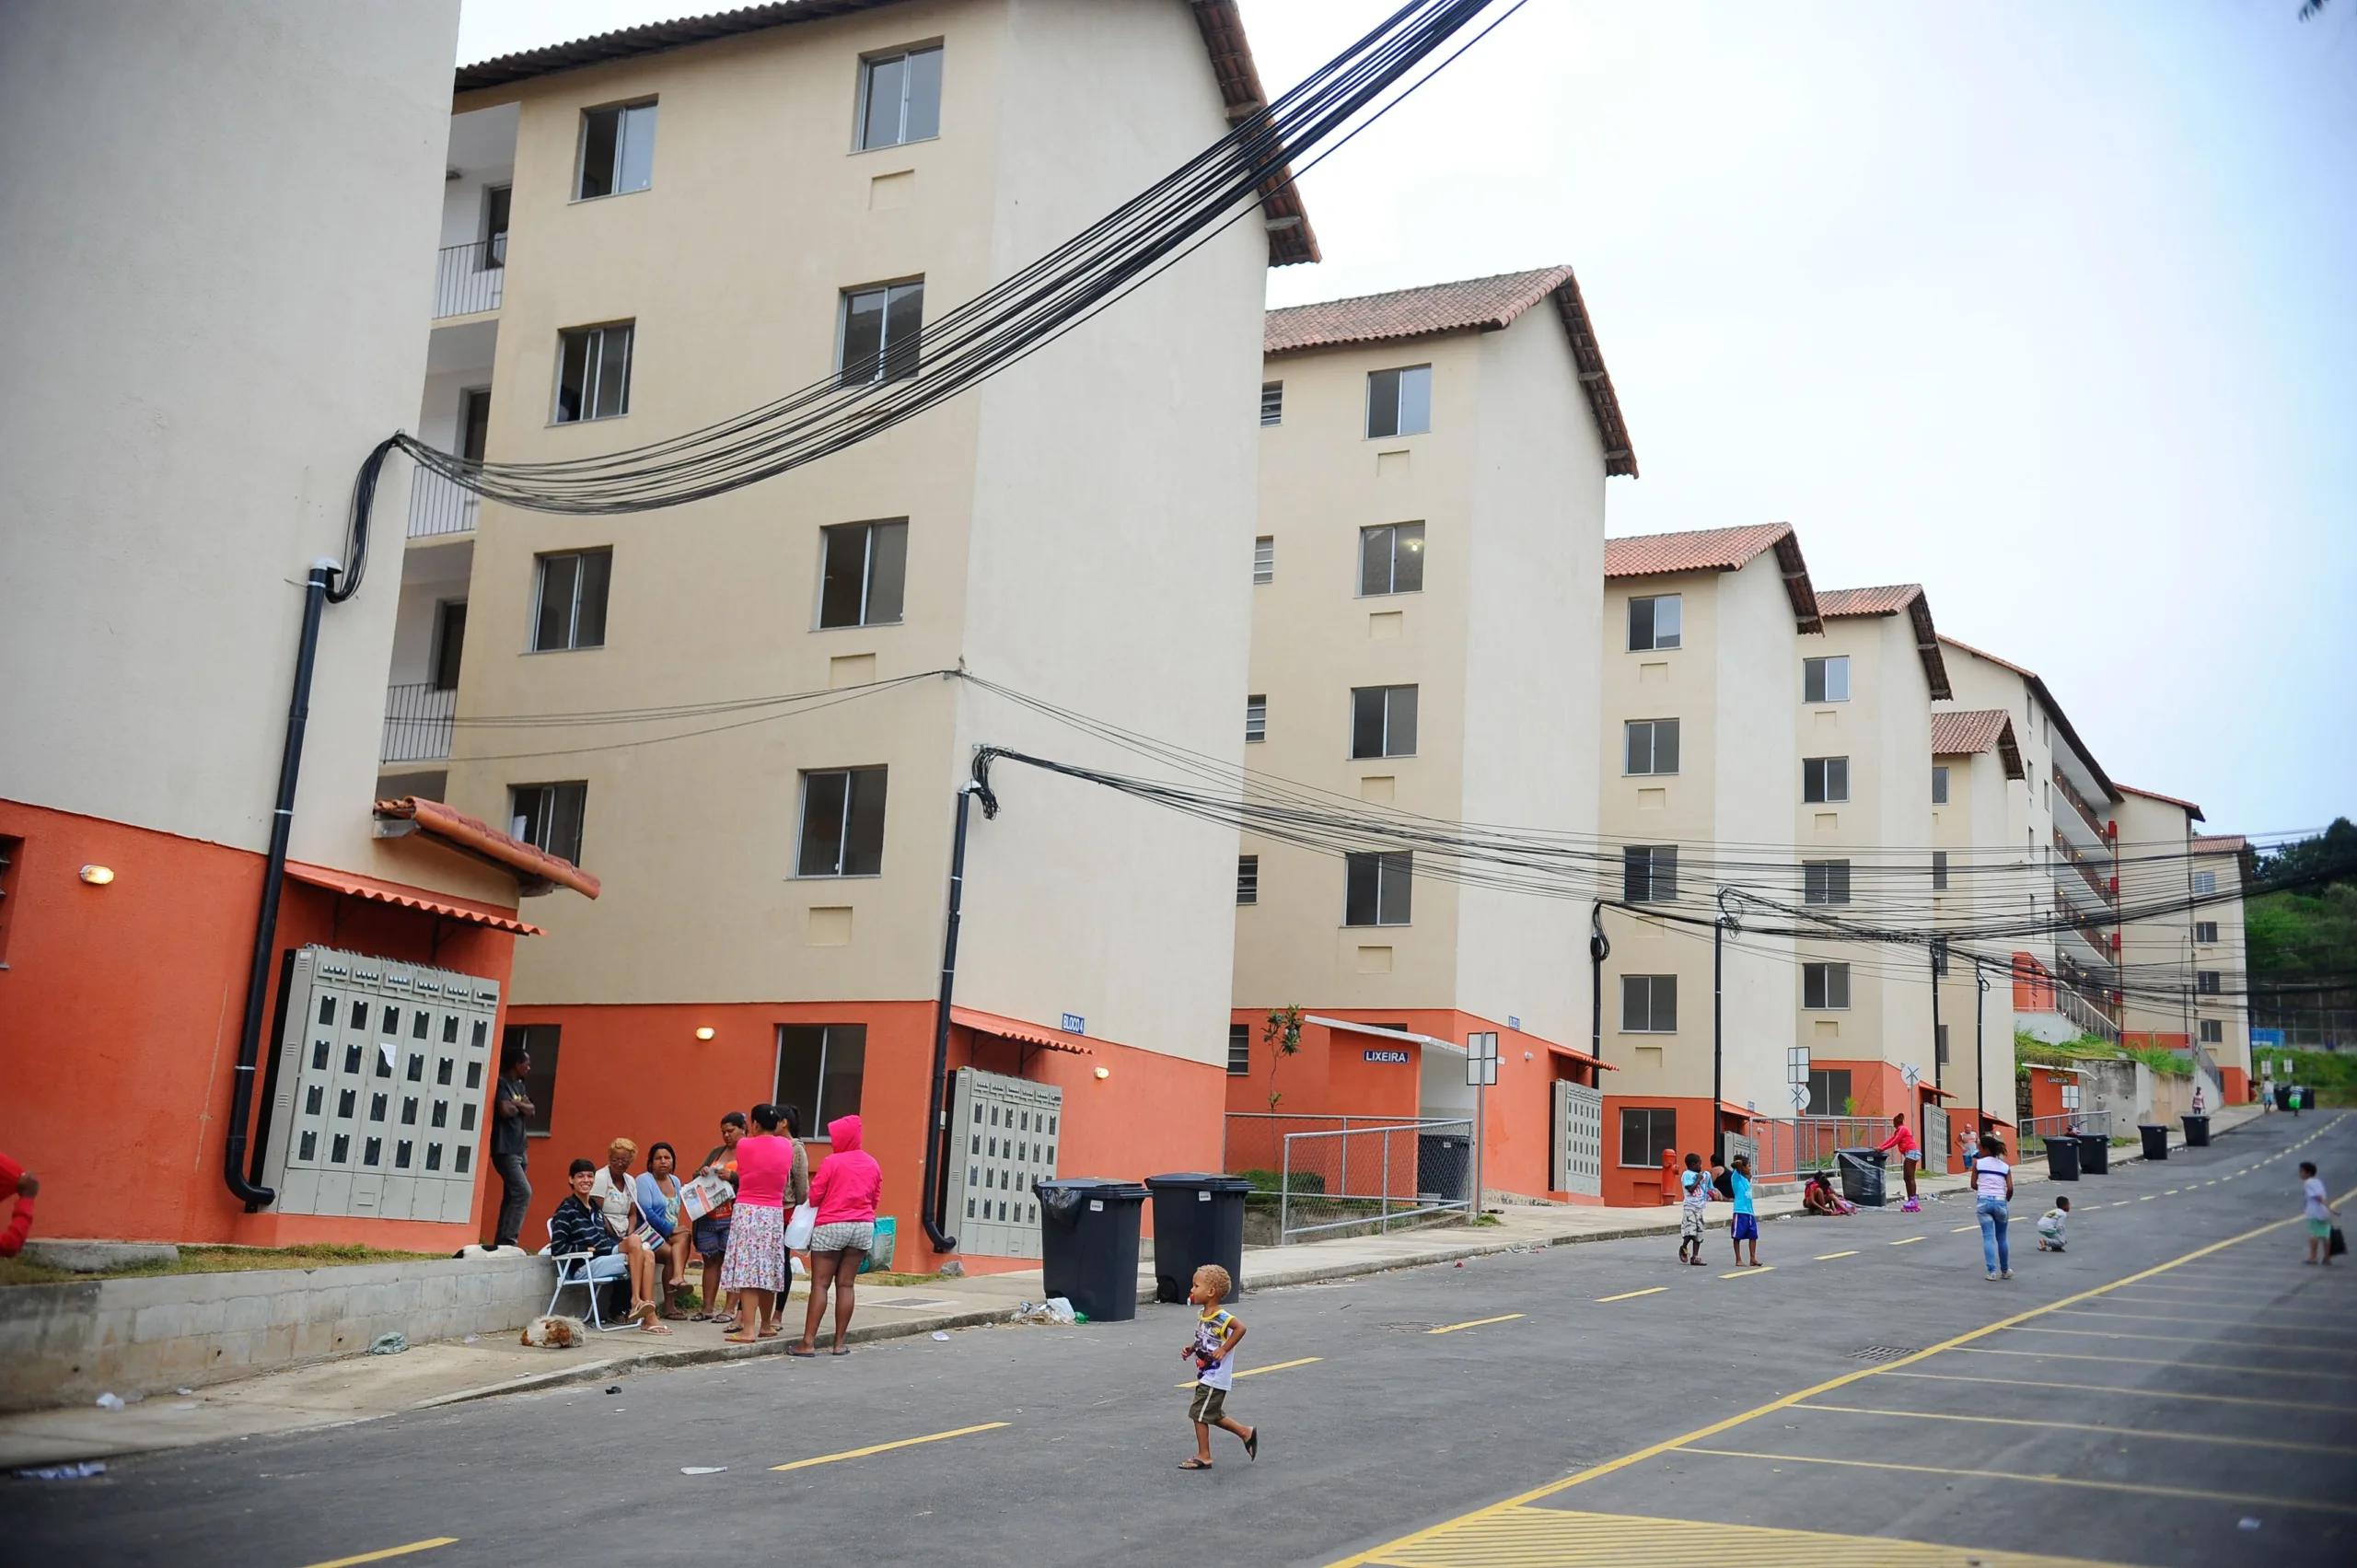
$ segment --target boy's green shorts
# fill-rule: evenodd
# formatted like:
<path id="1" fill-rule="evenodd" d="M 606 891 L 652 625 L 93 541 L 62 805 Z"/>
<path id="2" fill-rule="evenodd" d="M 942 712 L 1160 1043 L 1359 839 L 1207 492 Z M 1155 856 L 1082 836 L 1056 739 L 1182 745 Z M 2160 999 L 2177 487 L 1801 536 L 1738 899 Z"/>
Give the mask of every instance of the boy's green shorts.
<path id="1" fill-rule="evenodd" d="M 2312 1238 L 2328 1239 L 2332 1227 L 2330 1220 L 2310 1218 L 2305 1221 L 2308 1234 Z"/>
<path id="2" fill-rule="evenodd" d="M 1199 1383 L 1195 1388 L 1189 1418 L 1195 1423 L 1204 1424 L 1215 1423 L 1224 1417 L 1224 1402 L 1227 1390 Z"/>

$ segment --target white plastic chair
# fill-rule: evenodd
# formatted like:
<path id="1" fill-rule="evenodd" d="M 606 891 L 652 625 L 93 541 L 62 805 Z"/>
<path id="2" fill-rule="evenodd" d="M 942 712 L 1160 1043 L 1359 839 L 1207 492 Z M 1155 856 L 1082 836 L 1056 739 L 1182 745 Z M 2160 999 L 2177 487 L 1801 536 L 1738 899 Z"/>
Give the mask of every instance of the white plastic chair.
<path id="1" fill-rule="evenodd" d="M 557 1283 L 545 1314 L 553 1317 L 559 1298 L 565 1289 L 577 1287 L 585 1290 L 589 1301 L 589 1318 L 594 1327 L 601 1332 L 630 1327 L 629 1320 L 608 1326 L 602 1320 L 598 1286 L 611 1283 L 611 1279 L 592 1279 L 588 1269 L 598 1255 L 587 1252 L 553 1254 L 553 1218 L 547 1223 L 550 1253 L 557 1266 Z"/>

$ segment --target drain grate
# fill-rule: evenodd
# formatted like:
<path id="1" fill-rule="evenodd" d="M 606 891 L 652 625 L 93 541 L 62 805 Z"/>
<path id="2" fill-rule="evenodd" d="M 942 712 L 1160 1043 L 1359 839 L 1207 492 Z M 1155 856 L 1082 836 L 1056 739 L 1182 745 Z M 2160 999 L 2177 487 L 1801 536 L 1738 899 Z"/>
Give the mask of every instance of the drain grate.
<path id="1" fill-rule="evenodd" d="M 1872 1345 L 1848 1353 L 1849 1358 L 1873 1362 L 1891 1362 L 1917 1353 L 1912 1348 L 1880 1345 Z"/>

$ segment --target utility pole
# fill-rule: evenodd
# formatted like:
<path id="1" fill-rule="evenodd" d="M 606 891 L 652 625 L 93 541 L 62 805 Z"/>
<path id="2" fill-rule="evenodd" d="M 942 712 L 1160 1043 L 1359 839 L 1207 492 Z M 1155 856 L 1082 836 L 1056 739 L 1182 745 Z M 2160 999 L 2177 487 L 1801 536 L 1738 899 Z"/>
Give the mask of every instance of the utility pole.
<path id="1" fill-rule="evenodd" d="M 1726 908 L 1728 888 L 1719 888 L 1716 900 L 1721 912 L 1713 923 L 1713 1073 L 1711 1108 L 1711 1144 L 1713 1163 L 1724 1164 L 1724 1155 L 1720 1107 L 1723 1097 L 1724 1040 L 1723 1005 L 1724 949 L 1725 933 L 1736 925 L 1736 916 Z"/>
<path id="2" fill-rule="evenodd" d="M 1976 986 L 1976 1084 L 1974 1100 L 1976 1116 L 1980 1123 L 1979 1132 L 1986 1132 L 1988 1124 L 1988 1114 L 1985 1102 L 1985 1058 L 1983 1035 L 1986 995 L 1991 984 L 1977 955 L 1973 963 Z"/>
<path id="3" fill-rule="evenodd" d="M 1934 1088 L 1944 1088 L 1942 1068 L 1945 1052 L 1942 1048 L 1940 995 L 1942 973 L 1944 969 L 1945 944 L 1935 937 L 1930 945 L 1930 962 L 1932 980 L 1932 1008 L 1933 1031 Z"/>

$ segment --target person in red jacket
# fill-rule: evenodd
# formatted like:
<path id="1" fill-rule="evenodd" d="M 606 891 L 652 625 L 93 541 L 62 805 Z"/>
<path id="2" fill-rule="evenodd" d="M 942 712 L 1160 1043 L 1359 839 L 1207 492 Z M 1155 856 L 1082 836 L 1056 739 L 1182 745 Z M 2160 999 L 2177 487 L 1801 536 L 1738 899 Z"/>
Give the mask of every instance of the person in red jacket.
<path id="1" fill-rule="evenodd" d="M 1879 1147 L 1886 1152 L 1897 1146 L 1900 1153 L 1902 1163 L 1902 1178 L 1906 1197 L 1901 1210 L 1912 1213 L 1920 1207 L 1917 1191 L 1917 1179 L 1921 1155 L 1920 1144 L 1903 1112 L 1892 1116 L 1893 1131 Z"/>
<path id="2" fill-rule="evenodd" d="M 0 1230 L 0 1257 L 14 1257 L 19 1253 L 30 1229 L 33 1216 L 33 1199 L 37 1196 L 40 1183 L 37 1178 L 24 1171 L 23 1167 L 5 1154 L 0 1154 L 0 1198 L 14 1192 L 16 1199 L 15 1212 L 5 1230 Z"/>

